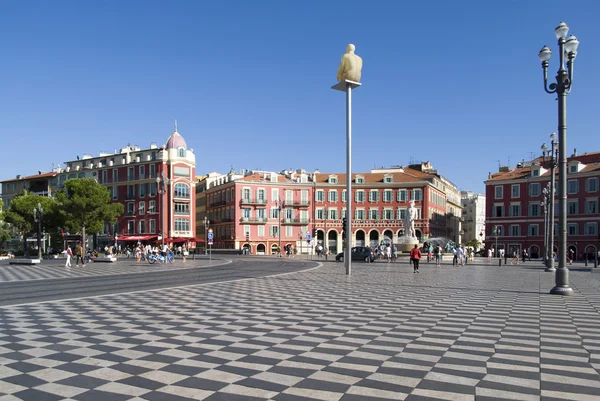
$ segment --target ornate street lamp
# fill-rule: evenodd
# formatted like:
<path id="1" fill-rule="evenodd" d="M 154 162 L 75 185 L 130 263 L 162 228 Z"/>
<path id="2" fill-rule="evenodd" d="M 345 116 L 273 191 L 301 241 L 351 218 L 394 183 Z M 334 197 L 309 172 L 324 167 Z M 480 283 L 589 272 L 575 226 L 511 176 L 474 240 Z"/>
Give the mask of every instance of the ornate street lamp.
<path id="1" fill-rule="evenodd" d="M 498 242 L 498 237 L 500 233 L 500 227 L 498 226 L 494 226 L 492 230 L 492 233 L 495 237 L 495 251 L 496 257 L 499 257 Z"/>
<path id="2" fill-rule="evenodd" d="M 282 206 L 282 202 L 281 198 L 278 198 L 276 202 L 276 206 L 277 206 L 276 210 L 278 210 L 278 237 L 279 235 L 278 244 L 278 251 L 279 257 L 282 257 L 281 248 L 281 218 L 282 220 L 281 214 Z"/>
<path id="3" fill-rule="evenodd" d="M 41 261 L 42 257 L 41 234 L 41 228 L 43 212 L 43 207 L 42 209 L 41 203 L 38 202 L 37 207 L 33 209 L 33 212 L 34 220 L 37 224 L 37 241 L 38 253 L 38 257 Z"/>
<path id="4" fill-rule="evenodd" d="M 205 234 L 205 256 L 207 255 L 208 249 L 208 236 L 207 238 L 209 226 L 210 222 L 207 216 L 205 216 L 203 222 L 204 222 Z"/>
<path id="5" fill-rule="evenodd" d="M 157 191 L 161 196 L 161 226 L 162 236 L 161 234 L 162 242 L 161 251 L 163 250 L 165 242 L 165 221 L 164 200 L 164 196 L 168 191 L 168 187 L 170 182 L 169 178 L 165 177 L 164 171 L 162 171 L 160 175 L 156 177 L 157 187 Z M 162 184 L 162 190 L 161 187 L 161 182 Z"/>
<path id="6" fill-rule="evenodd" d="M 558 98 L 558 141 L 559 147 L 558 151 L 559 159 L 559 227 L 558 266 L 555 276 L 555 286 L 549 293 L 563 295 L 572 295 L 574 291 L 570 288 L 568 270 L 566 266 L 567 248 L 567 162 L 566 155 L 567 143 L 566 139 L 567 125 L 566 99 L 572 88 L 573 70 L 579 42 L 576 37 L 572 35 L 566 40 L 569 27 L 562 21 L 555 30 L 555 35 L 558 40 L 560 65 L 556 77 L 556 83 L 548 84 L 548 69 L 551 50 L 545 45 L 539 53 L 538 56 L 542 64 L 545 91 L 550 94 L 556 94 Z"/>
<path id="7" fill-rule="evenodd" d="M 555 183 L 555 171 L 557 159 L 557 148 L 556 133 L 552 133 L 550 136 L 551 144 L 551 149 L 549 150 L 545 143 L 541 147 L 544 157 L 549 156 L 550 163 L 551 175 L 547 195 L 548 199 L 547 206 L 547 211 L 548 215 L 547 220 L 548 237 L 547 242 L 547 247 L 546 272 L 555 272 L 556 270 L 554 266 L 554 211 Z"/>

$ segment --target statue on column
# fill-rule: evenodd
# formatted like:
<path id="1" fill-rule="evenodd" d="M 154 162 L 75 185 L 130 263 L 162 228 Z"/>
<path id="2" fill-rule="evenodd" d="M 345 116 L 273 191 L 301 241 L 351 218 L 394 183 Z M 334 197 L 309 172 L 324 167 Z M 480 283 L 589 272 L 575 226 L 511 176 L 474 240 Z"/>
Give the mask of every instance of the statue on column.
<path id="1" fill-rule="evenodd" d="M 405 231 L 405 235 L 410 238 L 416 238 L 416 234 L 415 230 L 414 223 L 417 217 L 417 210 L 415 207 L 415 203 L 412 199 L 409 203 L 410 207 L 407 210 L 404 220 Z"/>
<path id="2" fill-rule="evenodd" d="M 362 58 L 354 53 L 356 47 L 352 44 L 349 44 L 346 49 L 346 54 L 343 55 L 340 63 L 336 77 L 338 82 L 342 82 L 347 80 L 359 83 L 361 78 L 362 62 Z"/>

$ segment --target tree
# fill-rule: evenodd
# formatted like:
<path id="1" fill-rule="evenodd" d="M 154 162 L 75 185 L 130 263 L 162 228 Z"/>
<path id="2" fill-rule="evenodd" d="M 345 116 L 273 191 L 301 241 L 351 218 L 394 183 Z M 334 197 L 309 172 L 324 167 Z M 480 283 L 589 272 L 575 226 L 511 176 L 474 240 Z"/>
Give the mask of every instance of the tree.
<path id="1" fill-rule="evenodd" d="M 481 242 L 475 238 L 465 244 L 467 248 L 468 247 L 472 247 L 474 249 L 479 249 L 481 246 Z"/>
<path id="2" fill-rule="evenodd" d="M 62 211 L 64 226 L 68 231 L 81 233 L 83 246 L 85 246 L 85 236 L 86 230 L 93 233 L 99 232 L 103 227 L 105 223 L 115 223 L 124 210 L 124 206 L 119 203 L 111 203 L 111 194 L 109 190 L 100 184 L 94 178 L 82 178 L 80 179 L 72 179 L 66 181 L 64 190 L 58 192 L 56 196 L 58 201 L 62 207 Z"/>
<path id="3" fill-rule="evenodd" d="M 57 203 L 55 199 L 26 192 L 14 197 L 11 201 L 7 210 L 2 215 L 3 220 L 7 223 L 18 233 L 23 236 L 24 246 L 24 252 L 27 249 L 26 242 L 29 235 L 36 232 L 37 226 L 34 217 L 34 210 L 39 204 L 44 211 L 42 221 L 42 231 L 49 231 L 56 227 L 59 216 Z"/>
<path id="4" fill-rule="evenodd" d="M 4 213 L 0 213 L 0 245 L 5 243 L 7 241 L 13 237 L 13 231 L 9 224 L 5 221 Z"/>

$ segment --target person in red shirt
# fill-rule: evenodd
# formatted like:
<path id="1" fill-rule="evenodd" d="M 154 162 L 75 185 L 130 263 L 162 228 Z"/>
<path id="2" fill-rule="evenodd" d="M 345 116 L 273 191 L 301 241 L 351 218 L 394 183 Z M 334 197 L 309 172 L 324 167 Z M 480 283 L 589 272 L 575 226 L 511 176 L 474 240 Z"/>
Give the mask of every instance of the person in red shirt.
<path id="1" fill-rule="evenodd" d="M 410 253 L 410 258 L 413 264 L 414 269 L 413 273 L 418 273 L 419 271 L 419 263 L 421 256 L 421 252 L 416 243 Z"/>

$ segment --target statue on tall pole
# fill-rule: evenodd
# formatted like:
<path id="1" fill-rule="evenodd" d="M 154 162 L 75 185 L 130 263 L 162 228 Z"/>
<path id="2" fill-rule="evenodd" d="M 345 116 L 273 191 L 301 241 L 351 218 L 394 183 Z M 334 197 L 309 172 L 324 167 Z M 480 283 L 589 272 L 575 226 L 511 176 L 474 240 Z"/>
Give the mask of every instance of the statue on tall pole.
<path id="1" fill-rule="evenodd" d="M 414 200 L 409 201 L 410 206 L 407 210 L 406 215 L 404 220 L 405 234 L 408 237 L 412 238 L 416 238 L 416 233 L 414 225 L 414 221 L 416 220 L 417 216 L 417 209 L 415 208 L 415 204 Z"/>
<path id="2" fill-rule="evenodd" d="M 361 77 L 362 65 L 362 58 L 355 54 L 355 47 L 353 44 L 349 44 L 346 49 L 346 53 L 342 57 L 338 70 L 336 77 L 339 82 L 347 81 L 345 80 L 356 82 L 356 83 L 360 82 Z"/>

